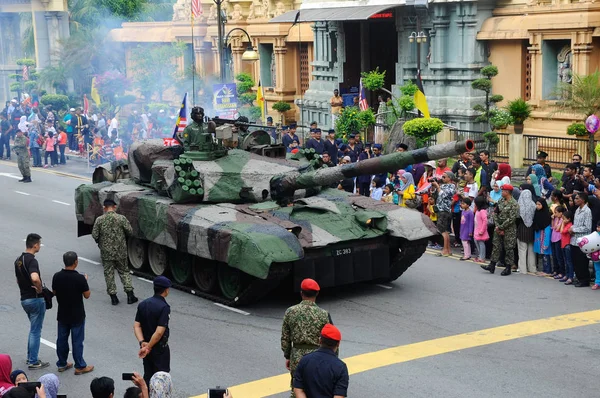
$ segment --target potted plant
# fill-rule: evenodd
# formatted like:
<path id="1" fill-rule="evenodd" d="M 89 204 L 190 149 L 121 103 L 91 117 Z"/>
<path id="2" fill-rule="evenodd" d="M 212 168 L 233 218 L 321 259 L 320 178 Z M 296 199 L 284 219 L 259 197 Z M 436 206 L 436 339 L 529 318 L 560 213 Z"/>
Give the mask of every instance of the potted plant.
<path id="1" fill-rule="evenodd" d="M 588 137 L 589 133 L 586 128 L 584 123 L 580 122 L 570 124 L 567 128 L 567 135 L 572 135 L 580 137 Z"/>
<path id="2" fill-rule="evenodd" d="M 281 121 L 282 124 L 286 124 L 285 123 L 284 113 L 290 110 L 291 109 L 291 105 L 287 102 L 283 101 L 278 101 L 272 105 L 272 109 L 280 113 Z"/>
<path id="3" fill-rule="evenodd" d="M 526 119 L 531 115 L 532 108 L 526 101 L 521 98 L 508 102 L 507 109 L 510 115 L 513 119 L 515 133 L 522 134 L 524 128 L 523 124 Z"/>
<path id="4" fill-rule="evenodd" d="M 440 132 L 444 127 L 443 122 L 437 118 L 415 118 L 404 123 L 402 127 L 405 134 L 416 138 L 418 148 L 426 146 L 428 140 Z"/>
<path id="5" fill-rule="evenodd" d="M 513 120 L 509 112 L 503 109 L 499 109 L 494 111 L 489 121 L 491 126 L 493 130 L 501 130 L 506 129 L 508 125 L 513 124 Z"/>

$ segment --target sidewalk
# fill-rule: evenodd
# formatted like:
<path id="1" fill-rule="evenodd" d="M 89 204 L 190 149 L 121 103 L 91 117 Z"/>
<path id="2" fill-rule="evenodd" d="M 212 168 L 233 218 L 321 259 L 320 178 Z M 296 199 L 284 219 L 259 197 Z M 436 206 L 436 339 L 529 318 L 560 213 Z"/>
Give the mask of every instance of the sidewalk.
<path id="1" fill-rule="evenodd" d="M 55 167 L 41 168 L 32 168 L 32 170 L 43 170 L 47 172 L 55 174 L 72 175 L 80 178 L 82 177 L 88 179 L 91 184 L 92 175 L 96 166 L 90 164 L 88 169 L 87 159 L 73 154 L 65 154 L 66 158 L 66 165 L 59 165 Z M 15 154 L 11 152 L 11 160 L 5 160 L 1 161 L 17 165 L 17 158 Z"/>

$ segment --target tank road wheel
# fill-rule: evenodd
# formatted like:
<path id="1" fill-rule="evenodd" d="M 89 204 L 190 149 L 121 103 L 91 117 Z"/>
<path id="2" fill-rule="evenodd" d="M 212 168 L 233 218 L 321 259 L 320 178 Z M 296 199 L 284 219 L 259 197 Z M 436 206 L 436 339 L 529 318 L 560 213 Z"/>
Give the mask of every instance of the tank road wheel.
<path id="1" fill-rule="evenodd" d="M 215 261 L 194 256 L 192 264 L 192 274 L 195 284 L 201 292 L 209 293 L 215 290 L 217 283 L 217 265 Z"/>
<path id="2" fill-rule="evenodd" d="M 171 273 L 175 282 L 181 285 L 187 285 L 192 279 L 192 264 L 193 258 L 190 254 L 173 251 L 171 251 L 170 256 Z"/>
<path id="3" fill-rule="evenodd" d="M 163 275 L 168 267 L 168 255 L 166 247 L 152 242 L 150 242 L 148 246 L 148 261 L 151 269 L 153 273 L 157 276 Z"/>
<path id="4" fill-rule="evenodd" d="M 130 237 L 128 243 L 128 256 L 131 267 L 137 270 L 141 270 L 145 268 L 147 264 L 147 242 L 138 238 Z"/>
<path id="5" fill-rule="evenodd" d="M 233 300 L 240 295 L 245 287 L 245 274 L 241 271 L 235 268 L 231 267 L 224 263 L 219 263 L 217 269 L 219 286 L 224 297 L 229 300 Z"/>

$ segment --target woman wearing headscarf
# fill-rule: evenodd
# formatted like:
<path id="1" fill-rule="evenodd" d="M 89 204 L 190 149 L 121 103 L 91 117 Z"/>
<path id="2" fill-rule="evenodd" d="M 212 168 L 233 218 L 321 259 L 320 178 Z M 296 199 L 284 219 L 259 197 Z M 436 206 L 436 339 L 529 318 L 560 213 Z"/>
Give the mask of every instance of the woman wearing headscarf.
<path id="1" fill-rule="evenodd" d="M 28 126 L 27 117 L 25 116 L 21 116 L 18 126 L 18 129 L 24 133 L 27 133 L 28 131 Z"/>
<path id="2" fill-rule="evenodd" d="M 546 276 L 552 274 L 552 266 L 550 257 L 552 253 L 551 248 L 551 227 L 552 219 L 546 199 L 542 197 L 537 199 L 533 225 L 534 233 L 534 253 L 542 255 L 543 265 L 543 271 L 536 274 L 540 276 Z"/>
<path id="3" fill-rule="evenodd" d="M 555 187 L 549 182 L 545 171 L 542 165 L 538 164 L 534 164 L 532 167 L 532 172 L 536 175 L 541 191 L 539 196 L 545 197 L 546 199 L 550 197 Z"/>
<path id="4" fill-rule="evenodd" d="M 398 197 L 398 202 L 399 206 L 403 207 L 407 207 L 406 201 L 416 199 L 414 178 L 411 173 L 404 173 L 401 178 L 403 184 L 402 188 L 396 190 Z"/>
<path id="5" fill-rule="evenodd" d="M 531 184 L 534 189 L 536 198 L 541 196 L 541 190 L 538 178 L 535 174 L 531 174 L 527 176 L 526 180 L 527 184 Z"/>
<path id="6" fill-rule="evenodd" d="M 47 398 L 57 398 L 58 390 L 59 390 L 60 382 L 58 378 L 55 374 L 49 373 L 40 377 L 38 380 L 43 386 Z M 36 394 L 35 398 L 40 398 L 39 394 Z"/>
<path id="7" fill-rule="evenodd" d="M 528 271 L 534 273 L 537 271 L 536 264 L 536 256 L 533 250 L 534 236 L 533 224 L 536 207 L 532 194 L 533 188 L 529 189 L 526 184 L 521 186 L 521 193 L 518 199 L 520 219 L 517 226 L 518 265 L 519 272 L 526 275 Z"/>
<path id="8" fill-rule="evenodd" d="M 173 385 L 171 377 L 169 373 L 163 372 L 162 371 L 154 374 L 150 380 L 149 393 L 149 398 L 171 398 L 173 395 Z"/>
<path id="9" fill-rule="evenodd" d="M 10 356 L 5 354 L 0 354 L 0 397 L 3 397 L 8 391 L 14 387 L 14 383 L 11 382 L 10 376 L 12 368 L 12 362 Z"/>
<path id="10" fill-rule="evenodd" d="M 494 186 L 497 182 L 501 182 L 501 185 L 506 184 L 510 184 L 511 174 L 512 176 L 512 171 L 510 165 L 506 163 L 498 163 L 498 170 L 492 174 L 491 185 Z"/>

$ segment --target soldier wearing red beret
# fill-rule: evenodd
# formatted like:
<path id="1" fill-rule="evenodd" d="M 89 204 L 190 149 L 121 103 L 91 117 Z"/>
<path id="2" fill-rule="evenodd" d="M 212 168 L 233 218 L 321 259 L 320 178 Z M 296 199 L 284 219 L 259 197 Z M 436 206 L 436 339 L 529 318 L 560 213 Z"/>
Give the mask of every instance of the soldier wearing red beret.
<path id="1" fill-rule="evenodd" d="M 337 357 L 336 353 L 339 348 L 341 338 L 341 334 L 338 328 L 331 324 L 326 324 L 321 331 L 320 342 L 320 348 L 316 351 L 306 355 L 302 358 L 297 367 L 293 382 L 293 387 L 297 398 L 328 398 L 332 397 L 337 398 L 346 397 L 349 381 L 349 374 L 346 364 Z"/>
<path id="2" fill-rule="evenodd" d="M 321 332 L 325 324 L 332 323 L 328 312 L 318 307 L 316 303 L 316 298 L 321 288 L 316 281 L 312 279 L 304 279 L 301 284 L 301 292 L 302 302 L 291 307 L 286 310 L 283 321 L 281 339 L 281 347 L 283 351 L 286 362 L 286 367 L 291 373 L 292 385 L 291 397 L 294 397 L 293 384 L 294 375 L 297 365 L 302 357 L 318 349 Z"/>

